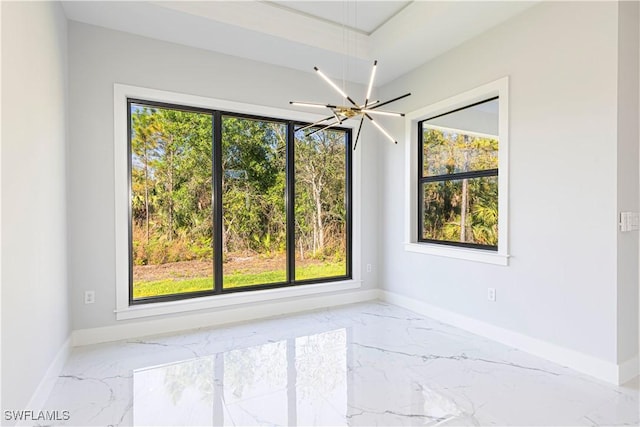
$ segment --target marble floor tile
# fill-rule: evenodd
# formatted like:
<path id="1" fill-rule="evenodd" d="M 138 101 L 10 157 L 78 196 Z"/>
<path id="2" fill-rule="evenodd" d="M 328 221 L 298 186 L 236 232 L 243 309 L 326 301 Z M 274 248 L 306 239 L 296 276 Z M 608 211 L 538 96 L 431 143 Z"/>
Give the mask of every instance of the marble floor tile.
<path id="1" fill-rule="evenodd" d="M 371 302 L 223 327 L 205 329 L 75 348 L 58 380 L 46 405 L 46 410 L 69 410 L 71 419 L 48 425 L 91 426 L 137 426 L 282 425 L 359 426 L 500 425 L 517 426 L 640 425 L 638 382 L 616 387 L 531 355 L 385 303 Z"/>

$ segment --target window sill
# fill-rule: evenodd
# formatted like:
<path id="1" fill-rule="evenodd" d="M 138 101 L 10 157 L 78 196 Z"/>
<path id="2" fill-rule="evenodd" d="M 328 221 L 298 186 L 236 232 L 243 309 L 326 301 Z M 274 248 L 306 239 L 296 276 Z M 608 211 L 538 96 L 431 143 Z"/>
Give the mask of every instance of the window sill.
<path id="1" fill-rule="evenodd" d="M 497 265 L 507 266 L 510 257 L 509 255 L 477 249 L 471 249 L 424 243 L 405 243 L 405 251 L 425 254 L 472 261 Z"/>
<path id="2" fill-rule="evenodd" d="M 293 297 L 304 296 L 360 288 L 362 284 L 360 280 L 345 280 L 345 281 L 305 285 L 238 293 L 233 293 L 190 299 L 130 306 L 115 310 L 117 320 L 123 320 L 199 310 L 214 308 L 224 308 L 235 305 L 257 303 Z"/>

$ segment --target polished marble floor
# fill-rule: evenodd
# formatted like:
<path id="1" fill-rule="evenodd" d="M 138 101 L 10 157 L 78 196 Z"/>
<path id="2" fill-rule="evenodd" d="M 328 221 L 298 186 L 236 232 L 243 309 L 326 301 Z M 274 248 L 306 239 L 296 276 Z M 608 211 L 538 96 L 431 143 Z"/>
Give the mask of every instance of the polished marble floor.
<path id="1" fill-rule="evenodd" d="M 533 425 L 537 426 L 604 425 L 640 425 L 639 391 L 637 383 L 616 387 L 536 357 L 388 304 L 371 302 L 219 328 L 200 329 L 182 333 L 75 348 L 46 405 L 47 410 L 70 410 L 71 419 L 58 425 L 99 426 L 322 425 L 390 426 L 395 425 Z"/>

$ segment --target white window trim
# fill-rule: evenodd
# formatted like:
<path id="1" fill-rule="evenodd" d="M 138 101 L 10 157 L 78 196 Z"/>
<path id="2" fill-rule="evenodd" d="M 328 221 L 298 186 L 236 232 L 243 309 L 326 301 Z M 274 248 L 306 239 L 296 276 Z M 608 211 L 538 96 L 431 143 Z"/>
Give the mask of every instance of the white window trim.
<path id="1" fill-rule="evenodd" d="M 114 88 L 114 168 L 115 200 L 115 261 L 116 319 L 121 320 L 215 308 L 241 304 L 246 304 L 360 288 L 362 283 L 361 270 L 361 157 L 352 152 L 352 280 L 244 292 L 129 306 L 129 255 L 128 228 L 129 192 L 128 183 L 127 98 L 132 98 L 232 112 L 242 113 L 282 119 L 312 122 L 319 120 L 322 116 L 290 110 L 256 105 L 127 85 L 115 83 Z"/>
<path id="2" fill-rule="evenodd" d="M 509 260 L 508 243 L 508 160 L 509 156 L 508 113 L 508 76 L 406 114 L 405 170 L 407 170 L 405 186 L 405 242 L 404 246 L 406 251 L 506 266 Z M 484 250 L 420 242 L 418 240 L 418 208 L 417 204 L 418 180 L 417 160 L 419 153 L 417 129 L 419 121 L 496 96 L 499 96 L 499 124 L 498 131 L 499 143 L 498 210 L 499 214 L 498 223 L 498 252 Z"/>

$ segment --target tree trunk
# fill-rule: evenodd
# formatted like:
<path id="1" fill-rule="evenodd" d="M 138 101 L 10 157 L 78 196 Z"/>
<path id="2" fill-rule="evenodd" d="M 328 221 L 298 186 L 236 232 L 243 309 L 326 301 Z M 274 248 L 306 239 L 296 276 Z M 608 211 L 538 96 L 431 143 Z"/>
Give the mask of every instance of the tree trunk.
<path id="1" fill-rule="evenodd" d="M 323 216 L 322 211 L 322 204 L 320 199 L 318 198 L 316 201 L 317 218 L 318 230 L 318 242 L 319 250 L 324 250 L 325 243 L 324 240 L 324 229 L 322 217 Z"/>
<path id="2" fill-rule="evenodd" d="M 460 241 L 465 242 L 467 241 L 466 230 L 466 224 L 468 209 L 468 179 L 462 179 L 462 195 L 461 208 Z M 469 156 L 468 147 L 469 139 L 468 135 L 464 135 L 463 139 L 464 141 L 464 171 L 467 171 L 469 166 Z"/>
<path id="3" fill-rule="evenodd" d="M 316 253 L 318 245 L 318 236 L 317 223 L 315 219 L 315 213 L 314 211 L 313 228 L 313 242 L 312 253 Z"/>
<path id="4" fill-rule="evenodd" d="M 144 169 L 145 179 L 144 183 L 145 197 L 145 212 L 146 234 L 146 243 L 149 243 L 150 236 L 149 213 L 149 207 L 148 174 L 148 157 L 147 142 L 145 139 L 144 146 Z"/>
<path id="5" fill-rule="evenodd" d="M 299 243 L 300 256 L 300 260 L 304 261 L 305 258 L 304 257 L 303 240 L 301 237 L 298 241 Z"/>
<path id="6" fill-rule="evenodd" d="M 317 246 L 314 244 L 316 250 L 324 250 L 324 233 L 323 216 L 321 194 L 322 185 L 322 181 L 320 178 L 317 183 L 315 180 L 312 183 L 312 190 L 314 201 L 315 206 L 314 231 L 314 235 L 318 235 L 314 237 L 314 241 L 317 241 Z"/>
<path id="7" fill-rule="evenodd" d="M 223 220 L 222 231 L 222 237 L 221 235 L 222 241 L 222 250 L 223 254 L 228 253 L 228 228 L 230 227 L 226 227 L 224 226 L 224 222 Z"/>
<path id="8" fill-rule="evenodd" d="M 168 179 L 168 237 L 169 241 L 172 241 L 173 235 L 173 189 L 174 185 L 173 180 L 173 148 L 170 148 L 169 151 Z"/>
<path id="9" fill-rule="evenodd" d="M 460 242 L 466 242 L 466 223 L 467 211 L 468 199 L 467 195 L 468 189 L 468 179 L 462 179 L 462 196 L 461 209 L 460 232 Z"/>

